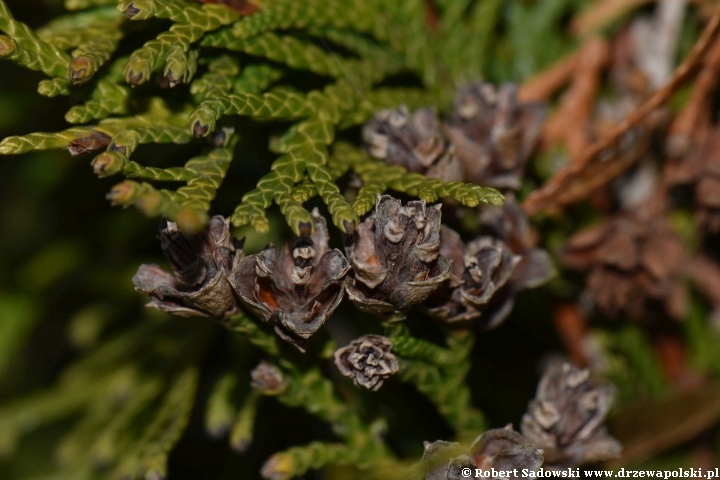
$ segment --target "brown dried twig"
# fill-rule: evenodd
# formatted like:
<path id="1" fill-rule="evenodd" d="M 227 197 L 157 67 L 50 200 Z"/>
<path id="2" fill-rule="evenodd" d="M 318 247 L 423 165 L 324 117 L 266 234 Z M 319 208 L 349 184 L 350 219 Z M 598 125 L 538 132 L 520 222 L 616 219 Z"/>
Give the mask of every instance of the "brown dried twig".
<path id="1" fill-rule="evenodd" d="M 553 320 L 557 331 L 573 363 L 584 368 L 588 366 L 590 362 L 588 353 L 587 344 L 588 336 L 589 332 L 588 321 L 585 315 L 575 303 L 562 303 L 555 308 L 553 314 Z"/>
<path id="2" fill-rule="evenodd" d="M 705 137 L 712 126 L 711 97 L 720 80 L 720 38 L 715 41 L 705 57 L 701 70 L 694 84 L 690 98 L 682 110 L 676 117 L 671 125 L 667 141 L 668 154 L 673 157 L 679 157 L 687 153 L 690 146 L 700 139 Z"/>
<path id="3" fill-rule="evenodd" d="M 534 215 L 554 208 L 558 208 L 584 199 L 596 188 L 609 181 L 634 163 L 641 155 L 618 157 L 615 152 L 617 145 L 626 132 L 639 124 L 651 113 L 668 100 L 671 95 L 687 80 L 701 61 L 710 47 L 720 27 L 720 5 L 686 59 L 675 71 L 667 84 L 656 92 L 644 103 L 622 121 L 603 138 L 597 141 L 584 150 L 583 154 L 558 172 L 539 189 L 530 194 L 522 205 L 527 215 Z M 609 166 L 603 172 L 602 183 L 596 178 L 600 162 Z"/>
<path id="4" fill-rule="evenodd" d="M 655 0 L 601 0 L 596 2 L 591 6 L 586 9 L 573 20 L 570 26 L 570 30 L 572 34 L 580 37 L 590 33 L 596 32 L 633 9 L 639 8 Z"/>
<path id="5" fill-rule="evenodd" d="M 523 103 L 530 103 L 546 101 L 554 94 L 569 82 L 576 68 L 580 55 L 580 51 L 571 54 L 561 59 L 548 68 L 526 80 L 518 89 L 518 100 Z"/>
<path id="6" fill-rule="evenodd" d="M 711 259 L 705 256 L 699 256 L 693 260 L 690 266 L 690 274 L 696 286 L 708 299 L 714 306 L 720 306 L 720 267 Z"/>
<path id="7" fill-rule="evenodd" d="M 590 122 L 593 115 L 594 101 L 601 84 L 602 74 L 608 65 L 610 58 L 610 46 L 608 40 L 597 38 L 584 45 L 576 61 L 571 85 L 563 95 L 558 110 L 546 123 L 543 133 L 543 145 L 548 147 L 564 141 L 571 158 L 577 158 L 591 141 L 590 134 Z"/>

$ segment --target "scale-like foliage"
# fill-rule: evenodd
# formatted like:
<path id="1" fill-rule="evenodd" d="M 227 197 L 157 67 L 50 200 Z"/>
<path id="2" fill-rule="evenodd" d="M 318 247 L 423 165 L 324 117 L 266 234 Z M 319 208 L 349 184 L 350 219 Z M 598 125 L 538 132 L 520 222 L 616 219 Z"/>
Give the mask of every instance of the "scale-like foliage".
<path id="1" fill-rule="evenodd" d="M 178 211 L 189 206 L 207 212 L 207 202 L 214 197 L 190 178 L 193 167 L 160 169 L 129 160 L 138 145 L 148 143 L 186 143 L 193 140 L 187 135 L 208 136 L 225 116 L 298 121 L 284 143 L 282 154 L 253 190 L 245 193 L 232 218 L 236 227 L 249 223 L 260 232 L 269 229 L 266 210 L 275 202 L 296 234 L 301 233 L 301 225 L 314 225 L 302 204 L 318 194 L 329 208 L 333 223 L 345 233 L 354 230 L 359 216 L 369 211 L 375 196 L 390 188 L 432 201 L 446 196 L 472 207 L 480 202 L 497 203 L 501 197 L 489 189 L 456 183 L 444 184 L 374 162 L 359 158 L 357 173 L 364 179 L 383 177 L 366 183 L 353 207 L 344 199 L 328 160 L 328 149 L 334 143 L 336 131 L 364 122 L 378 109 L 405 104 L 413 107 L 431 99 L 417 90 L 374 88 L 384 77 L 404 71 L 421 71 L 426 52 L 419 56 L 421 35 L 408 45 L 398 41 L 417 31 L 393 23 L 402 34 L 391 38 L 381 26 L 390 24 L 400 14 L 413 19 L 419 2 L 406 2 L 395 11 L 370 2 L 357 2 L 339 9 L 315 1 L 302 5 L 274 1 L 248 17 L 222 5 L 196 3 L 177 0 L 120 1 L 115 10 L 103 7 L 109 2 L 70 2 L 69 9 L 87 9 L 55 20 L 36 33 L 11 17 L 4 3 L 1 28 L 10 36 L 2 38 L 4 56 L 31 68 L 38 68 L 54 78 L 40 84 L 42 93 L 49 96 L 70 94 L 71 84 L 87 83 L 113 54 L 126 29 L 121 29 L 126 15 L 133 23 L 155 17 L 172 21 L 170 28 L 125 58 L 117 59 L 95 84 L 86 103 L 71 108 L 66 117 L 71 124 L 102 120 L 96 127 L 5 139 L 0 146 L 1 153 L 22 153 L 30 150 L 67 147 L 93 131 L 112 136 L 108 150 L 92 163 L 98 175 L 121 174 L 155 181 L 182 180 L 189 184 L 176 192 L 157 191 L 149 184 L 123 183 L 109 196 L 115 204 L 134 204 L 147 213 L 177 219 Z M 208 69 L 190 88 L 198 102 L 186 122 L 181 122 L 184 112 L 158 114 L 157 101 L 132 105 L 133 94 L 122 82 L 122 77 L 133 86 L 148 82 L 153 71 L 159 71 L 170 87 L 192 81 L 202 51 L 190 48 L 194 43 L 231 52 L 243 52 L 275 63 L 240 63 L 229 53 L 204 61 Z M 325 88 L 305 93 L 282 87 L 262 93 L 287 73 L 276 63 L 336 79 Z M 276 28 L 308 28 L 309 38 L 275 33 Z M 349 50 L 355 57 L 344 57 L 333 51 L 327 40 Z M 195 169 L 195 175 L 204 178 L 205 172 Z M 70 56 L 61 52 L 73 48 Z M 181 127 L 190 124 L 190 133 Z M 101 119 L 120 114 L 117 119 Z M 389 40 L 391 49 L 382 45 Z"/>

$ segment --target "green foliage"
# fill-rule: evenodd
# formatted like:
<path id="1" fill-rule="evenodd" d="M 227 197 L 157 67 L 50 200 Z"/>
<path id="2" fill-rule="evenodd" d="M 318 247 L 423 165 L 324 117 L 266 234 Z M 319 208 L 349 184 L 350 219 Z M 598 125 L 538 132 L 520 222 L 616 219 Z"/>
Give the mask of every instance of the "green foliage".
<path id="1" fill-rule="evenodd" d="M 368 211 L 368 198 L 392 188 L 433 202 L 446 196 L 469 206 L 502 201 L 500 195 L 489 189 L 456 183 L 446 184 L 371 162 L 357 173 L 362 176 L 388 175 L 386 183 L 367 185 L 354 207 L 345 200 L 328 161 L 339 128 L 343 130 L 366 121 L 376 110 L 403 104 L 413 107 L 432 102 L 439 88 L 439 69 L 445 69 L 436 57 L 436 41 L 426 33 L 422 2 L 406 1 L 390 8 L 381 2 L 351 2 L 351 6 L 313 1 L 302 4 L 281 1 L 260 5 L 260 11 L 248 17 L 222 5 L 170 0 L 119 1 L 115 10 L 109 2 L 68 2 L 68 9 L 82 10 L 56 19 L 35 32 L 13 18 L 4 3 L 0 18 L 8 58 L 29 68 L 40 69 L 52 78 L 41 83 L 40 92 L 47 96 L 68 95 L 80 84 L 93 80 L 84 104 L 71 107 L 65 118 L 73 124 L 100 120 L 99 124 L 52 134 L 46 133 L 7 138 L 0 143 L 0 154 L 66 147 L 94 131 L 113 136 L 107 151 L 92 162 L 99 176 L 115 174 L 155 181 L 187 181 L 187 186 L 175 191 L 157 190 L 149 183 L 124 182 L 108 195 L 116 205 L 135 205 L 148 215 L 164 215 L 173 220 L 183 220 L 187 208 L 194 210 L 182 228 L 201 228 L 227 165 L 215 157 L 206 161 L 194 159 L 184 166 L 159 169 L 130 159 L 138 145 L 150 143 L 194 143 L 192 136 L 209 136 L 229 116 L 296 121 L 285 140 L 281 153 L 255 188 L 244 194 L 232 217 L 235 227 L 249 224 L 262 233 L 268 229 L 266 209 L 276 203 L 295 234 L 313 223 L 303 203 L 318 195 L 328 207 L 334 224 L 344 233 L 353 230 L 360 216 Z M 191 83 L 192 103 L 179 106 L 163 105 L 158 98 L 140 100 L 122 80 L 134 85 L 146 84 L 157 71 L 170 87 Z M 126 57 L 116 58 L 107 69 L 102 66 L 114 56 L 120 41 L 130 30 L 126 15 L 133 26 L 151 18 L 171 20 L 170 27 Z M 288 69 L 308 71 L 330 79 L 324 88 L 302 92 L 285 85 L 271 86 L 289 73 Z M 418 73 L 429 90 L 385 88 L 379 85 L 386 77 L 404 72 Z M 241 52 L 263 61 L 240 64 L 229 52 Z M 327 40 L 349 51 L 344 57 L 333 50 Z M 274 30 L 305 29 L 306 33 L 280 34 Z M 211 47 L 228 53 L 206 57 Z M 192 82 L 198 68 L 206 72 Z M 444 96 L 453 89 L 446 84 Z M 477 29 L 468 25 L 465 33 Z"/>
<path id="2" fill-rule="evenodd" d="M 472 406 L 470 391 L 465 381 L 470 365 L 467 360 L 476 339 L 468 331 L 448 336 L 448 345 L 446 349 L 410 336 L 405 328 L 397 327 L 391 337 L 398 357 L 404 358 L 399 375 L 403 381 L 413 384 L 422 393 L 437 407 L 438 411 L 456 431 L 459 439 L 463 441 L 470 441 L 481 431 L 485 430 L 485 421 L 482 413 Z"/>
<path id="3" fill-rule="evenodd" d="M 657 355 L 645 334 L 637 326 L 627 325 L 614 332 L 596 332 L 596 337 L 604 353 L 608 378 L 612 379 L 619 391 L 621 402 L 639 398 L 658 398 L 669 392 L 669 385 L 664 375 Z"/>

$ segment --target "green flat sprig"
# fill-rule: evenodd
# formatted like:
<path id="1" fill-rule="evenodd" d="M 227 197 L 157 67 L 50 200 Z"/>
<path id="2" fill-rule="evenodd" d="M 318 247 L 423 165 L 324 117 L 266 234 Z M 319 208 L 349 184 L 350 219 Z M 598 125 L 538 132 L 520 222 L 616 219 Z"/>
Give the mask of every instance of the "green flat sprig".
<path id="1" fill-rule="evenodd" d="M 244 68 L 233 84 L 232 92 L 240 95 L 254 93 L 259 93 L 264 91 L 274 82 L 280 79 L 284 73 L 283 70 L 273 66 L 262 64 L 253 64 Z"/>
<path id="2" fill-rule="evenodd" d="M 240 73 L 240 64 L 237 59 L 229 55 L 224 54 L 216 58 L 210 59 L 207 63 L 209 71 L 191 83 L 190 88 L 191 93 L 198 96 L 202 99 L 211 98 L 220 95 L 227 95 L 232 89 L 236 79 Z"/>
<path id="3" fill-rule="evenodd" d="M 238 384 L 238 377 L 236 373 L 232 372 L 228 372 L 219 378 L 215 383 L 208 398 L 205 413 L 205 429 L 212 437 L 219 438 L 227 434 L 234 422 L 236 416 L 235 399 L 236 388 Z"/>
<path id="4" fill-rule="evenodd" d="M 126 81 L 135 86 L 147 82 L 155 65 L 160 62 L 165 61 L 164 75 L 171 71 L 176 82 L 182 76 L 185 82 L 189 81 L 189 73 L 192 69 L 192 59 L 195 54 L 189 55 L 190 45 L 200 40 L 205 33 L 236 21 L 239 17 L 239 13 L 222 5 L 206 4 L 201 6 L 193 3 L 158 0 L 137 0 L 127 6 L 126 12 L 137 12 L 131 15 L 131 20 L 140 20 L 154 16 L 161 18 L 169 18 L 176 22 L 167 31 L 160 34 L 153 40 L 148 41 L 131 55 L 125 70 Z M 182 55 L 188 55 L 183 60 Z"/>
<path id="5" fill-rule="evenodd" d="M 406 88 L 380 87 L 364 93 L 362 101 L 358 103 L 357 108 L 347 113 L 338 125 L 339 129 L 343 129 L 362 124 L 369 120 L 380 110 L 394 108 L 404 105 L 413 110 L 429 105 L 437 104 L 435 94 L 427 90 L 420 88 Z"/>
<path id="6" fill-rule="evenodd" d="M 89 449 L 90 458 L 95 465 L 105 466 L 114 464 L 122 453 L 123 437 L 132 436 L 129 432 L 133 421 L 161 395 L 164 382 L 155 376 L 139 381 L 134 391 L 99 433 L 92 443 Z"/>
<path id="7" fill-rule="evenodd" d="M 65 120 L 70 123 L 84 123 L 94 120 L 101 120 L 111 115 L 124 115 L 128 113 L 128 101 L 130 97 L 130 90 L 125 86 L 111 81 L 101 80 L 92 94 L 92 98 L 82 105 L 77 105 L 70 108 L 65 116 Z"/>
<path id="8" fill-rule="evenodd" d="M 161 125 L 153 125 L 148 122 L 137 122 L 135 126 L 131 124 L 127 125 L 128 129 L 122 129 L 112 137 L 108 150 L 112 152 L 121 152 L 125 157 L 130 157 L 139 145 L 153 143 L 165 143 L 184 144 L 193 140 L 193 136 L 189 134 L 185 128 L 169 124 Z M 103 131 L 111 131 L 113 126 L 109 123 L 101 123 L 96 130 Z"/>
<path id="9" fill-rule="evenodd" d="M 273 202 L 277 203 L 294 233 L 299 236 L 313 231 L 314 224 L 308 211 L 301 206 L 292 195 L 295 183 L 302 181 L 306 170 L 318 193 L 329 208 L 334 224 L 347 233 L 353 231 L 358 221 L 356 214 L 341 194 L 326 165 L 328 157 L 327 147 L 334 139 L 334 125 L 341 117 L 342 111 L 353 108 L 355 92 L 345 80 L 340 80 L 321 91 L 312 91 L 305 96 L 291 92 L 275 93 L 291 98 L 307 110 L 300 110 L 309 116 L 317 113 L 295 127 L 292 136 L 282 140 L 278 149 L 286 153 L 274 162 L 270 172 L 259 181 L 256 188 L 245 194 L 231 218 L 235 226 L 250 224 L 259 232 L 269 227 L 265 211 Z M 196 127 L 201 120 L 194 117 Z"/>
<path id="10" fill-rule="evenodd" d="M 14 39 L 6 35 L 0 35 L 0 58 L 6 60 L 10 61 L 16 64 L 32 70 L 43 71 L 47 63 L 43 63 L 43 57 L 38 56 L 34 51 L 21 47 Z"/>
<path id="11" fill-rule="evenodd" d="M 103 65 L 109 60 L 116 50 L 123 35 L 122 31 L 112 25 L 108 25 L 103 31 L 103 33 L 95 35 L 92 39 L 79 45 L 72 53 L 73 59 L 68 66 L 67 71 L 68 80 L 74 85 L 80 85 L 85 83 L 91 79 L 100 68 Z"/>
<path id="12" fill-rule="evenodd" d="M 115 470 L 114 475 L 119 478 L 129 476 L 134 479 L 139 473 L 147 478 L 167 478 L 167 459 L 170 451 L 180 438 L 187 425 L 195 398 L 199 373 L 197 367 L 191 366 L 182 371 L 172 383 L 151 423 L 146 428 L 142 436 L 135 446 L 133 453 L 123 458 Z"/>
<path id="13" fill-rule="evenodd" d="M 156 181 L 184 181 L 188 185 L 177 190 L 175 197 L 185 206 L 208 211 L 210 206 L 210 202 L 221 184 L 232 158 L 237 139 L 231 132 L 227 131 L 224 145 L 216 148 L 206 154 L 191 159 L 182 167 L 174 167 L 163 169 L 155 167 L 146 167 L 136 162 L 128 160 L 120 154 L 118 161 L 122 163 L 122 173 L 127 177 L 136 177 Z M 105 155 L 119 156 L 116 151 Z"/>
<path id="14" fill-rule="evenodd" d="M 36 30 L 38 37 L 47 43 L 52 44 L 59 49 L 66 50 L 91 41 L 97 35 L 103 36 L 109 34 L 108 30 L 118 30 L 121 23 L 125 21 L 125 17 L 117 12 L 112 6 L 104 8 L 95 8 L 91 10 L 64 15 L 56 18 Z"/>
<path id="15" fill-rule="evenodd" d="M 163 71 L 163 75 L 167 80 L 170 87 L 174 87 L 179 84 L 185 84 L 190 82 L 196 73 L 198 66 L 197 61 L 200 53 L 198 49 L 185 50 L 183 45 L 177 43 L 170 47 L 166 60 L 165 67 Z"/>
<path id="16" fill-rule="evenodd" d="M 296 119 L 310 115 L 313 110 L 305 95 L 292 92 L 269 92 L 262 94 L 255 93 L 237 94 L 231 94 L 224 96 L 219 96 L 203 101 L 190 117 L 191 132 L 197 136 L 206 136 L 215 129 L 216 122 L 222 117 L 228 115 L 239 115 L 263 118 L 284 119 Z"/>
<path id="17" fill-rule="evenodd" d="M 302 407 L 312 414 L 329 423 L 337 434 L 344 436 L 349 434 L 347 426 L 351 424 L 358 424 L 356 415 L 347 404 L 337 397 L 333 383 L 322 375 L 318 368 L 312 368 L 306 371 L 301 371 L 287 361 L 280 362 L 284 370 L 283 375 L 287 380 L 287 386 L 276 398 L 282 403 L 292 407 Z"/>
<path id="18" fill-rule="evenodd" d="M 54 456 L 57 462 L 65 469 L 77 470 L 88 466 L 91 461 L 89 448 L 107 423 L 113 418 L 117 410 L 117 406 L 111 402 L 97 402 L 89 405 L 86 413 L 59 441 L 55 449 Z"/>
<path id="19" fill-rule="evenodd" d="M 193 230 L 193 226 L 205 224 L 198 217 L 200 212 L 195 212 L 195 221 L 191 221 L 187 226 L 177 220 L 184 218 L 181 214 L 182 207 L 174 198 L 174 192 L 167 190 L 157 190 L 150 184 L 145 182 L 139 183 L 130 180 L 126 180 L 114 186 L 108 196 L 112 205 L 119 205 L 125 207 L 134 206 L 145 215 L 149 217 L 156 217 L 161 216 L 177 222 L 181 229 L 188 231 Z M 186 215 L 191 218 L 191 212 L 182 212 Z"/>
<path id="20" fill-rule="evenodd" d="M 417 173 L 409 172 L 402 167 L 388 165 L 381 161 L 370 157 L 367 153 L 348 145 L 343 145 L 344 152 L 355 148 L 355 153 L 348 156 L 348 161 L 352 162 L 352 168 L 360 177 L 364 183 L 355 200 L 353 207 L 358 215 L 362 215 L 374 207 L 375 196 L 384 192 L 380 190 L 388 188 L 415 196 L 431 203 L 443 198 L 450 198 L 468 207 L 474 207 L 482 203 L 494 205 L 502 205 L 504 198 L 500 192 L 492 188 L 458 182 L 444 182 L 438 179 L 431 179 Z"/>
<path id="21" fill-rule="evenodd" d="M 39 70 L 51 77 L 58 77 L 64 74 L 70 59 L 69 55 L 60 49 L 53 45 L 45 42 L 29 27 L 25 24 L 16 20 L 11 13 L 4 0 L 0 0 L 0 31 L 4 33 L 15 41 L 20 49 L 34 53 L 35 57 L 33 63 L 23 65 L 34 70 Z M 20 57 L 27 60 L 28 56 L 24 55 Z"/>
<path id="22" fill-rule="evenodd" d="M 393 346 L 393 352 L 396 356 L 411 360 L 420 360 L 439 367 L 446 367 L 454 364 L 463 359 L 465 355 L 459 355 L 453 351 L 434 344 L 430 342 L 411 336 L 406 328 L 400 328 L 393 332 L 390 336 Z"/>
<path id="23" fill-rule="evenodd" d="M 460 8 L 468 2 L 462 0 L 455 2 L 449 2 L 447 8 L 448 13 L 442 16 L 442 27 L 447 36 L 441 50 L 446 53 L 446 63 L 452 77 L 465 82 L 473 81 L 481 76 L 487 70 L 490 58 L 496 53 L 492 50 L 497 44 L 493 42 L 497 39 L 497 26 L 501 18 L 503 5 L 507 3 L 503 0 L 492 0 L 476 3 L 470 7 L 470 12 L 466 19 L 460 19 L 466 10 Z"/>
<path id="24" fill-rule="evenodd" d="M 146 20 L 152 17 L 171 20 L 176 23 L 186 23 L 201 26 L 207 31 L 219 28 L 210 26 L 215 24 L 226 25 L 236 21 L 241 17 L 238 12 L 221 4 L 202 4 L 180 0 L 133 0 L 118 4 L 117 9 L 124 13 L 132 20 Z"/>
<path id="25" fill-rule="evenodd" d="M 409 69 L 418 73 L 426 87 L 430 88 L 435 87 L 438 83 L 440 75 L 438 68 L 441 63 L 436 61 L 436 55 L 438 40 L 432 33 L 426 22 L 426 12 L 427 4 L 422 0 L 399 0 L 391 3 L 384 2 L 377 5 L 378 11 L 376 15 L 384 16 L 390 19 L 407 19 L 403 22 L 393 21 L 391 25 L 393 35 L 388 35 L 387 40 L 391 49 L 401 56 Z"/>
<path id="26" fill-rule="evenodd" d="M 124 66 L 129 57 L 123 57 L 112 62 L 108 69 L 98 80 L 96 88 L 92 91 L 91 96 L 84 104 L 71 107 L 65 115 L 65 119 L 70 123 L 84 123 L 94 119 L 101 120 L 111 115 L 127 115 L 128 111 L 128 102 L 130 98 L 130 90 L 127 86 L 122 84 Z"/>
<path id="27" fill-rule="evenodd" d="M 96 7 L 113 6 L 117 5 L 118 0 L 65 0 L 64 5 L 67 10 L 81 10 L 88 9 Z"/>
<path id="28" fill-rule="evenodd" d="M 310 26 L 332 26 L 336 28 L 352 28 L 358 31 L 368 31 L 373 29 L 375 22 L 374 13 L 378 13 L 372 7 L 372 2 L 363 2 L 359 0 L 351 0 L 340 3 L 331 3 L 309 0 L 299 3 L 286 0 L 279 0 L 271 2 L 259 2 L 261 10 L 255 14 L 239 19 L 230 29 L 214 32 L 211 36 L 225 37 L 226 41 L 233 37 L 244 40 L 268 31 L 275 30 L 301 29 Z"/>
<path id="29" fill-rule="evenodd" d="M 57 77 L 52 79 L 46 79 L 39 82 L 37 91 L 41 95 L 52 98 L 59 95 L 66 96 L 70 95 L 70 84 L 66 77 Z"/>
<path id="30" fill-rule="evenodd" d="M 459 439 L 470 440 L 484 431 L 485 421 L 482 413 L 472 406 L 471 393 L 465 381 L 470 365 L 468 358 L 474 344 L 475 337 L 468 332 L 450 333 L 447 337 L 449 357 L 448 362 L 428 362 L 436 352 L 432 346 L 419 344 L 414 340 L 407 341 L 401 338 L 405 335 L 402 329 L 397 331 L 401 337 L 400 345 L 400 351 L 420 359 L 400 358 L 400 367 L 399 376 L 401 380 L 412 384 L 434 404 L 450 426 L 454 428 Z"/>
<path id="31" fill-rule="evenodd" d="M 358 59 L 349 59 L 343 58 L 331 51 L 327 52 L 310 41 L 287 35 L 279 35 L 273 32 L 267 32 L 245 39 L 228 36 L 205 38 L 200 45 L 224 48 L 233 51 L 241 51 L 249 54 L 266 58 L 275 62 L 282 63 L 294 69 L 307 70 L 317 74 L 336 78 L 349 77 L 353 79 L 358 78 L 363 84 L 362 78 L 371 78 L 378 82 L 386 73 L 393 73 L 402 68 L 402 64 L 397 57 L 379 48 L 371 48 L 366 44 L 363 50 L 363 57 Z"/>
<path id="32" fill-rule="evenodd" d="M 244 453 L 253 441 L 253 432 L 257 417 L 257 411 L 258 405 L 262 396 L 258 391 L 253 389 L 248 394 L 243 404 L 238 412 L 234 423 L 230 432 L 230 445 L 236 452 Z"/>
<path id="33" fill-rule="evenodd" d="M 93 127 L 88 126 L 86 127 L 74 127 L 60 132 L 50 133 L 39 132 L 20 136 L 15 136 L 7 137 L 0 142 L 0 155 L 19 154 L 28 152 L 34 150 L 46 150 L 51 149 L 66 148 L 74 141 L 80 138 L 87 136 L 93 132 Z"/>
<path id="34" fill-rule="evenodd" d="M 308 471 L 319 469 L 330 464 L 345 465 L 353 465 L 359 462 L 361 456 L 361 452 L 342 443 L 313 442 L 307 445 L 295 447 L 275 454 L 268 459 L 260 471 L 264 478 L 276 480 L 288 480 L 302 475 Z"/>
<path id="35" fill-rule="evenodd" d="M 312 154 L 308 151 L 302 155 L 305 159 L 308 176 L 315 186 L 319 195 L 327 206 L 332 218 L 333 223 L 344 233 L 352 233 L 359 222 L 358 216 L 342 195 L 329 168 L 326 166 L 329 154 L 327 148 L 334 139 L 334 127 L 331 122 L 320 118 L 312 118 L 298 126 L 298 135 L 304 136 L 307 140 L 308 148 L 312 148 Z M 292 152 L 295 145 L 291 144 L 288 148 L 288 153 Z"/>
<path id="36" fill-rule="evenodd" d="M 404 382 L 411 383 L 437 407 L 438 411 L 445 419 L 450 426 L 454 428 L 458 437 L 464 437 L 468 435 L 473 438 L 484 430 L 485 424 L 483 414 L 471 406 L 469 389 L 465 386 L 459 389 L 450 388 L 451 385 L 458 383 L 456 378 L 449 378 L 440 368 L 418 360 L 401 360 L 399 378 Z M 458 381 L 462 383 L 464 377 Z"/>
<path id="37" fill-rule="evenodd" d="M 234 149 L 238 138 L 228 131 L 224 146 L 214 149 L 206 155 L 197 157 L 188 161 L 185 166 L 186 171 L 193 172 L 193 176 L 187 180 L 187 185 L 178 189 L 176 195 L 183 207 L 208 212 L 210 208 L 210 203 L 215 197 L 218 190 L 233 159 Z"/>
<path id="38" fill-rule="evenodd" d="M 232 317 L 228 323 L 228 328 L 233 331 L 241 333 L 247 336 L 248 340 L 252 344 L 261 349 L 272 357 L 276 357 L 280 355 L 280 350 L 276 335 L 266 331 L 259 326 L 254 320 L 243 314 L 239 314 Z"/>
<path id="39" fill-rule="evenodd" d="M 118 381 L 122 385 L 130 369 L 126 368 L 120 368 L 108 375 L 99 377 L 81 379 L 77 377 L 75 382 L 60 381 L 54 387 L 34 394 L 5 405 L 0 410 L 0 457 L 5 457 L 12 454 L 20 437 L 42 427 L 81 412 L 96 402 L 106 402 L 112 393 L 117 391 Z"/>

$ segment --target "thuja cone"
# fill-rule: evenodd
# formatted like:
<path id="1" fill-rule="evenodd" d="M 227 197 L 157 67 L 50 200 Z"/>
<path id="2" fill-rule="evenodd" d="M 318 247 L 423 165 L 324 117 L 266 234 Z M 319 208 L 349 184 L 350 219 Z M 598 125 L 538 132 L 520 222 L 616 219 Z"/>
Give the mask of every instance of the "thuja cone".
<path id="1" fill-rule="evenodd" d="M 527 413 L 523 416 L 521 430 L 523 435 L 537 447 L 543 449 L 546 463 L 544 468 L 561 468 L 576 467 L 586 463 L 599 461 L 618 456 L 621 450 L 620 444 L 607 433 L 604 424 L 605 418 L 611 406 L 614 394 L 612 385 L 600 383 L 591 378 L 588 370 L 581 370 L 567 363 L 557 363 L 550 366 L 541 378 L 535 398 L 530 402 Z"/>
<path id="2" fill-rule="evenodd" d="M 375 209 L 371 215 L 360 224 L 356 232 L 346 240 L 346 251 L 353 270 L 345 282 L 349 298 L 358 309 L 371 313 L 388 315 L 405 311 L 424 300 L 450 276 L 450 265 L 440 253 L 440 205 L 427 206 L 425 201 L 411 201 L 403 206 L 400 200 L 386 195 L 378 196 Z"/>
<path id="3" fill-rule="evenodd" d="M 236 275 L 243 257 L 242 243 L 231 236 L 229 219 L 219 216 L 211 218 L 206 229 L 196 234 L 183 234 L 174 222 L 166 222 L 159 234 L 161 246 L 174 271 L 174 275 L 163 270 L 156 265 L 142 265 L 132 280 L 136 290 L 151 295 L 149 306 L 180 316 L 209 316 L 223 319 L 239 311 L 239 302 L 233 290 L 230 279 Z"/>
<path id="4" fill-rule="evenodd" d="M 273 325 L 278 335 L 303 351 L 307 340 L 321 328 L 342 300 L 344 292 L 343 279 L 351 267 L 341 251 L 328 248 L 329 236 L 325 220 L 316 209 L 311 213 L 315 224 L 315 232 L 305 238 L 291 237 L 280 252 L 271 244 L 258 254 L 245 257 L 233 279 L 233 284 L 244 305 L 254 314 Z"/>
<path id="5" fill-rule="evenodd" d="M 381 111 L 363 127 L 363 138 L 371 155 L 391 165 L 399 165 L 412 172 L 420 173 L 430 178 L 436 178 L 446 181 L 461 181 L 463 176 L 462 167 L 453 147 L 445 138 L 440 123 L 434 110 L 427 108 L 420 109 L 411 114 L 404 105 L 397 109 Z"/>

